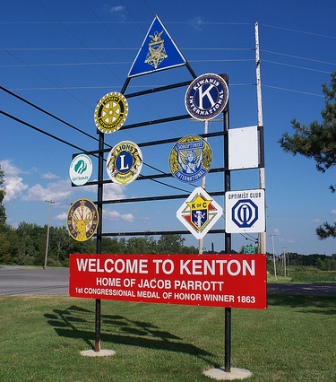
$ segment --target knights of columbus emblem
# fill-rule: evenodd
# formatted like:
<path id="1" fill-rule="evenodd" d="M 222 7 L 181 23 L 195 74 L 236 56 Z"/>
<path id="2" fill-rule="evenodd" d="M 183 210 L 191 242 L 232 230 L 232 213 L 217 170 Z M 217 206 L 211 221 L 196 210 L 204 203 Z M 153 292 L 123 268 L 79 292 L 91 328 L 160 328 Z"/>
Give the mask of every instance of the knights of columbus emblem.
<path id="1" fill-rule="evenodd" d="M 196 187 L 194 190 L 176 212 L 176 216 L 185 227 L 198 239 L 203 238 L 206 234 L 221 217 L 223 212 L 222 207 L 214 200 L 210 196 L 202 187 Z"/>
<path id="2" fill-rule="evenodd" d="M 146 58 L 144 62 L 154 67 L 154 69 L 157 69 L 159 65 L 163 62 L 164 59 L 168 57 L 164 45 L 164 41 L 161 37 L 163 30 L 160 33 L 156 31 L 154 35 L 150 35 L 151 40 L 148 45 L 148 52 Z"/>
<path id="3" fill-rule="evenodd" d="M 186 203 L 189 207 L 190 211 L 190 220 L 193 225 L 194 225 L 196 230 L 201 231 L 203 230 L 204 226 L 208 221 L 208 210 L 212 200 L 205 200 L 201 195 L 197 195 L 197 197 L 192 201 Z"/>

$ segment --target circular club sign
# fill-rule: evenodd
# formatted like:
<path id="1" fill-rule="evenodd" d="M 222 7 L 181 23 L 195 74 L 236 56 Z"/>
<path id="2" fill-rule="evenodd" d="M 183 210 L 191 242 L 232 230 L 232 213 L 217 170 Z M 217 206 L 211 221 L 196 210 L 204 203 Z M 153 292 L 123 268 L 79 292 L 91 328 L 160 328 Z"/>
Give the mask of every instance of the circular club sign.
<path id="1" fill-rule="evenodd" d="M 84 154 L 79 154 L 73 159 L 69 168 L 69 176 L 71 180 L 71 181 L 74 185 L 79 186 L 86 184 L 89 180 L 91 176 L 93 167 L 92 164 L 90 157 Z"/>
<path id="2" fill-rule="evenodd" d="M 112 92 L 105 95 L 98 103 L 95 110 L 94 117 L 95 122 L 96 126 L 101 132 L 106 133 L 112 133 L 120 129 L 123 125 L 127 117 L 128 111 L 128 104 L 126 98 L 120 93 L 116 92 Z"/>
<path id="3" fill-rule="evenodd" d="M 86 241 L 90 239 L 95 233 L 97 229 L 99 221 L 98 211 L 94 203 L 87 199 L 82 198 L 74 202 L 71 206 L 68 212 L 67 217 L 67 228 L 71 237 L 78 241 Z"/>
<path id="4" fill-rule="evenodd" d="M 188 137 L 181 138 L 175 145 L 171 151 L 169 161 L 170 169 L 173 176 L 180 181 L 186 183 L 195 182 L 204 177 L 210 168 L 212 160 L 212 154 L 210 146 L 203 138 L 196 136 L 186 136 Z"/>
<path id="5" fill-rule="evenodd" d="M 200 120 L 206 120 L 214 118 L 223 111 L 227 103 L 229 92 L 227 84 L 223 78 L 216 74 L 203 74 L 192 81 L 187 90 L 185 96 L 185 105 L 188 112 L 193 118 Z"/>
<path id="6" fill-rule="evenodd" d="M 140 149 L 135 143 L 128 141 L 122 141 L 113 147 L 108 156 L 107 161 L 106 167 L 108 175 L 114 183 L 125 184 L 130 183 L 136 179 L 140 173 L 142 168 L 143 161 L 142 154 Z"/>

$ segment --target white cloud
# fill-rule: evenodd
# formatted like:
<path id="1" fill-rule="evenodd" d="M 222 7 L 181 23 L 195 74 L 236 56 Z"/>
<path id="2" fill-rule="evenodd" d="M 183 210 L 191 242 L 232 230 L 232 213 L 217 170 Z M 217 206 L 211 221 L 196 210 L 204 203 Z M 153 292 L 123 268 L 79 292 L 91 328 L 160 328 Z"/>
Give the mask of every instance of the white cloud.
<path id="1" fill-rule="evenodd" d="M 11 177 L 16 176 L 23 173 L 23 171 L 14 165 L 13 165 L 11 160 L 2 160 L 0 163 L 1 168 L 4 173 L 5 177 L 5 181 L 7 177 Z"/>
<path id="2" fill-rule="evenodd" d="M 64 212 L 60 214 L 55 217 L 56 220 L 64 221 L 65 222 L 67 217 L 67 213 L 65 212 Z"/>
<path id="3" fill-rule="evenodd" d="M 125 221 L 130 222 L 134 221 L 134 215 L 130 213 L 128 214 L 120 214 L 120 213 L 116 211 L 107 210 L 103 212 L 103 214 L 104 218 L 108 220 L 121 220 Z"/>
<path id="4" fill-rule="evenodd" d="M 329 212 L 332 214 L 336 214 L 336 209 L 333 209 Z"/>
<path id="5" fill-rule="evenodd" d="M 121 12 L 125 10 L 125 6 L 121 5 L 116 5 L 118 6 L 113 6 L 108 10 L 112 13 L 117 13 Z"/>
<path id="6" fill-rule="evenodd" d="M 4 201 L 9 201 L 15 199 L 25 191 L 28 187 L 28 185 L 24 184 L 22 178 L 17 176 L 13 177 L 6 177 L 4 185 L 5 189 L 5 196 Z"/>
<path id="7" fill-rule="evenodd" d="M 4 160 L 0 162 L 1 169 L 4 173 L 4 186 L 6 194 L 5 195 L 4 202 L 9 201 L 17 198 L 24 191 L 28 188 L 28 185 L 23 183 L 23 178 L 19 177 L 19 173 L 20 174 L 24 172 L 14 165 L 12 163 L 10 160 Z"/>
<path id="8" fill-rule="evenodd" d="M 190 25 L 196 30 L 198 31 L 202 31 L 203 30 L 203 26 L 204 22 L 202 18 L 198 16 L 196 17 L 195 17 L 189 21 Z"/>
<path id="9" fill-rule="evenodd" d="M 124 12 L 126 9 L 126 7 L 122 5 L 117 5 L 110 7 L 106 7 L 106 12 L 110 13 L 111 14 L 116 18 L 117 18 L 122 22 L 126 20 L 126 17 Z"/>
<path id="10" fill-rule="evenodd" d="M 60 178 L 56 175 L 52 173 L 48 172 L 49 173 L 42 174 L 42 179 L 57 179 Z"/>
<path id="11" fill-rule="evenodd" d="M 44 187 L 39 184 L 32 186 L 28 191 L 23 198 L 23 200 L 28 201 L 39 201 L 52 200 L 58 202 L 66 200 L 72 193 L 71 184 L 70 180 L 61 180 L 52 183 L 48 183 L 46 187 Z"/>
<path id="12" fill-rule="evenodd" d="M 104 192 L 103 199 L 106 200 L 110 200 L 121 199 L 125 197 L 124 192 L 124 188 L 125 186 L 119 184 L 113 183 L 109 183 L 105 185 L 104 186 Z"/>

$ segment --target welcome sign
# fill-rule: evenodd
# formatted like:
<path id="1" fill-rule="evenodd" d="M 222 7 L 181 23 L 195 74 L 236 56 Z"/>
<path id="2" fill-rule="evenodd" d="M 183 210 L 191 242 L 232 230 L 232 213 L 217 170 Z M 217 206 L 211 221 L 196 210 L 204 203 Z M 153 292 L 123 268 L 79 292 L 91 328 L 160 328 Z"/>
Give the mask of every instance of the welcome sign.
<path id="1" fill-rule="evenodd" d="M 164 254 L 158 255 L 146 254 L 142 255 L 118 254 L 101 255 L 95 254 L 71 254 L 70 261 L 69 293 L 71 297 L 116 300 L 135 302 L 208 306 L 256 309 L 266 309 L 266 260 L 265 255 L 218 255 L 168 255 Z"/>

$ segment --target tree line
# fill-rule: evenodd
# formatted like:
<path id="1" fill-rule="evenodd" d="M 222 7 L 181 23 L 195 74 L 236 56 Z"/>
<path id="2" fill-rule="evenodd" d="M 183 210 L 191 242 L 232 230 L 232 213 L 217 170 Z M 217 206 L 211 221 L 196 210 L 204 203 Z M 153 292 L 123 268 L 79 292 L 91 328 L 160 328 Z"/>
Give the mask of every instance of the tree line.
<path id="1" fill-rule="evenodd" d="M 330 256 L 319 254 L 315 254 L 305 255 L 289 252 L 291 253 L 287 253 L 287 264 L 294 266 L 305 267 L 314 267 L 324 271 L 336 270 L 336 253 Z M 280 263 L 282 260 L 282 255 L 278 258 Z"/>
<path id="2" fill-rule="evenodd" d="M 36 224 L 21 222 L 17 228 L 5 226 L 0 235 L 0 263 L 5 264 L 34 265 L 39 265 L 43 266 L 47 257 L 47 266 L 68 266 L 69 262 L 69 255 L 72 253 L 96 253 L 96 239 L 92 239 L 84 242 L 77 241 L 70 237 L 66 227 L 49 227 L 49 236 L 48 249 L 46 254 L 47 244 L 47 226 L 42 227 Z M 184 238 L 180 235 L 173 234 L 173 235 L 163 235 L 157 240 L 150 236 L 146 237 L 116 238 L 102 237 L 102 253 L 124 254 L 141 253 L 198 253 L 198 248 L 184 245 Z"/>

